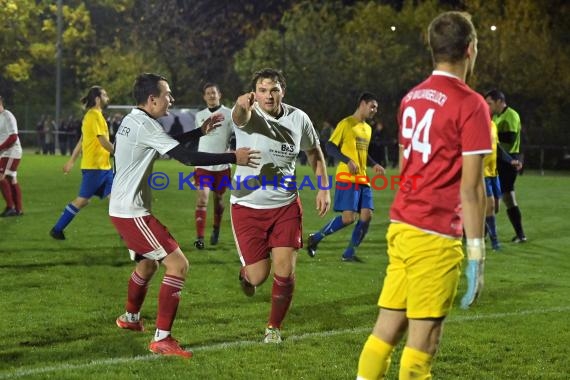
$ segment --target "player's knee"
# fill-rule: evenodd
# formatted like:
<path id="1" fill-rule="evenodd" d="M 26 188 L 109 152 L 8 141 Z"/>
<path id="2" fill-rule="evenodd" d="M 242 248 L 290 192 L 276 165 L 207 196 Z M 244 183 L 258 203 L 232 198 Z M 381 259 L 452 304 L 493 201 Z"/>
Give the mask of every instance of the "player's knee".
<path id="1" fill-rule="evenodd" d="M 254 286 L 259 286 L 263 284 L 267 279 L 269 275 L 269 271 L 253 271 L 249 270 L 251 271 L 246 271 L 247 275 L 246 276 L 246 280 L 251 284 Z"/>
<path id="2" fill-rule="evenodd" d="M 351 216 L 345 215 L 342 216 L 342 221 L 345 226 L 349 225 L 355 222 L 356 218 L 355 215 L 349 215 Z"/>
<path id="3" fill-rule="evenodd" d="M 89 199 L 81 197 L 79 197 L 72 201 L 72 204 L 76 207 L 80 209 L 83 208 L 89 204 Z"/>

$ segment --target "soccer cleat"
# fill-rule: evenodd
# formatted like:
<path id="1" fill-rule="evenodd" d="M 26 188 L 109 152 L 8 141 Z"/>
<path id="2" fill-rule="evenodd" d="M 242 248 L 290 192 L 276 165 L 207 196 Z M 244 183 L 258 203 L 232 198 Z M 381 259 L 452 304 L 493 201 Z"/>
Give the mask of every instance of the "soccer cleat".
<path id="1" fill-rule="evenodd" d="M 347 257 L 343 255 L 341 258 L 342 261 L 345 262 L 351 262 L 360 263 L 364 263 L 364 261 L 357 256 L 356 255 L 348 256 Z"/>
<path id="2" fill-rule="evenodd" d="M 178 341 L 171 336 L 168 336 L 167 338 L 157 341 L 152 340 L 149 346 L 149 350 L 154 353 L 157 354 L 169 356 L 179 356 L 185 358 L 191 358 L 193 354 L 191 351 L 187 351 L 180 347 Z"/>
<path id="3" fill-rule="evenodd" d="M 6 207 L 4 211 L 0 214 L 0 217 L 9 217 L 18 216 L 19 214 L 19 212 L 15 209 Z"/>
<path id="4" fill-rule="evenodd" d="M 213 229 L 212 233 L 210 237 L 210 244 L 213 245 L 217 245 L 219 240 L 219 229 Z"/>
<path id="5" fill-rule="evenodd" d="M 317 248 L 319 241 L 316 240 L 315 235 L 316 234 L 309 234 L 307 242 L 307 252 L 310 257 L 315 257 L 317 252 Z"/>
<path id="6" fill-rule="evenodd" d="M 516 244 L 525 243 L 527 242 L 527 240 L 526 236 L 516 236 L 512 238 L 511 242 Z"/>
<path id="7" fill-rule="evenodd" d="M 203 250 L 205 248 L 205 244 L 203 238 L 197 238 L 194 242 L 194 244 L 195 248 L 199 250 Z"/>
<path id="8" fill-rule="evenodd" d="M 64 234 L 63 231 L 58 231 L 54 229 L 56 228 L 52 228 L 49 233 L 51 237 L 57 240 L 64 240 L 66 239 Z"/>
<path id="9" fill-rule="evenodd" d="M 239 276 L 239 278 L 238 276 L 243 293 L 248 297 L 252 297 L 254 294 L 255 296 L 256 288 L 256 287 L 250 283 L 242 276 L 240 271 Z"/>
<path id="10" fill-rule="evenodd" d="M 263 343 L 267 343 L 278 344 L 282 342 L 281 334 L 279 329 L 278 328 L 268 327 L 265 331 L 264 340 L 263 338 Z"/>
<path id="11" fill-rule="evenodd" d="M 501 246 L 498 240 L 499 239 L 491 239 L 492 250 L 494 251 L 498 251 L 501 250 Z"/>
<path id="12" fill-rule="evenodd" d="M 467 288 L 466 292 L 461 301 L 461 308 L 468 309 L 475 301 L 479 296 L 482 291 L 484 282 L 483 273 L 483 267 L 484 263 L 483 260 L 468 260 L 468 264 L 465 273 L 467 280 Z"/>
<path id="13" fill-rule="evenodd" d="M 142 319 L 138 321 L 134 322 L 128 322 L 126 314 L 121 314 L 116 320 L 116 324 L 119 328 L 124 329 L 126 329 L 136 331 L 144 331 L 144 327 L 143 324 Z"/>

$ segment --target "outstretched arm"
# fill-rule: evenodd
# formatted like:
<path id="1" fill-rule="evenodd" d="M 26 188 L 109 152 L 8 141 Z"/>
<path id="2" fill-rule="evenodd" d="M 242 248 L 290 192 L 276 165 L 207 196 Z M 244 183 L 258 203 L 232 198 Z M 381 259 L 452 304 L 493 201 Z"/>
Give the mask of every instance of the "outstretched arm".
<path id="1" fill-rule="evenodd" d="M 221 114 L 215 114 L 205 120 L 200 128 L 197 128 L 190 131 L 174 137 L 173 138 L 182 144 L 196 140 L 203 136 L 207 134 L 214 129 L 221 125 L 220 123 L 224 120 L 224 116 Z"/>
<path id="2" fill-rule="evenodd" d="M 251 117 L 251 110 L 253 106 L 255 99 L 255 94 L 252 92 L 239 96 L 233 109 L 232 114 L 232 120 L 238 127 L 242 127 L 248 123 Z"/>
<path id="3" fill-rule="evenodd" d="M 167 154 L 182 163 L 189 166 L 205 166 L 232 163 L 243 166 L 257 167 L 259 163 L 259 151 L 246 148 L 241 148 L 231 153 L 215 153 L 197 152 L 187 149 L 181 143 L 166 153 Z"/>

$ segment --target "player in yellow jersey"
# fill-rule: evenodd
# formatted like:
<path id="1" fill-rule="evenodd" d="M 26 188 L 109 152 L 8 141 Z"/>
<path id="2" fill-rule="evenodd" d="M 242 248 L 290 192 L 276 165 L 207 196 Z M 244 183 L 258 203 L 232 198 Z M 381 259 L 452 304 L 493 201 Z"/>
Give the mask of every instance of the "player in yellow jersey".
<path id="1" fill-rule="evenodd" d="M 79 195 L 65 207 L 59 219 L 50 231 L 50 235 L 57 240 L 65 240 L 64 230 L 83 207 L 87 206 L 90 198 L 96 195 L 102 199 L 110 195 L 113 178 L 113 173 L 111 169 L 110 157 L 114 149 L 109 140 L 109 130 L 102 111 L 109 102 L 109 98 L 105 90 L 99 86 L 93 86 L 81 100 L 87 111 L 82 121 L 82 136 L 75 148 L 70 159 L 64 166 L 63 171 L 67 174 L 72 168 L 80 153 L 82 153 L 81 167 L 82 173 L 82 180 Z"/>
<path id="2" fill-rule="evenodd" d="M 491 122 L 492 154 L 485 156 L 484 163 L 484 178 L 485 182 L 487 199 L 486 206 L 486 226 L 492 245 L 493 250 L 500 250 L 500 245 L 497 234 L 495 217 L 495 213 L 498 212 L 499 203 L 498 203 L 502 196 L 501 191 L 497 168 L 497 152 L 498 136 L 496 124 Z"/>
<path id="3" fill-rule="evenodd" d="M 355 253 L 355 249 L 359 246 L 368 231 L 374 207 L 369 178 L 366 172 L 367 165 L 372 166 L 376 176 L 384 174 L 384 168 L 370 158 L 368 154 L 368 148 L 372 133 L 371 128 L 367 121 L 373 118 L 378 109 L 378 103 L 374 94 L 366 92 L 359 96 L 356 110 L 353 115 L 347 117 L 340 121 L 331 136 L 326 146 L 328 154 L 333 156 L 339 162 L 336 173 L 336 186 L 334 200 L 334 210 L 343 213 L 328 222 L 321 230 L 309 235 L 307 249 L 309 256 L 315 257 L 318 243 L 325 237 L 353 223 L 360 214 L 359 219 L 354 228 L 350 241 L 341 258 L 345 262 L 357 262 L 361 261 Z"/>

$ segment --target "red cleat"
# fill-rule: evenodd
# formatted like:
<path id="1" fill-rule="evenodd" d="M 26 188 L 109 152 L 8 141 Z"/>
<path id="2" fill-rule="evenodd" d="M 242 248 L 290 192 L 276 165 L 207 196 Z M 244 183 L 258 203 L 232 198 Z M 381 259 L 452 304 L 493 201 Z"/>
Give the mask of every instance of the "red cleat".
<path id="1" fill-rule="evenodd" d="M 142 321 L 142 319 L 136 322 L 129 322 L 125 314 L 122 314 L 124 315 L 120 315 L 116 320 L 116 323 L 118 327 L 122 329 L 126 329 L 136 331 L 144 331 L 144 327 Z"/>
<path id="2" fill-rule="evenodd" d="M 190 358 L 194 355 L 191 351 L 187 351 L 181 348 L 177 340 L 170 336 L 166 338 L 158 341 L 152 341 L 149 345 L 149 350 L 154 353 L 157 354 L 173 356 L 179 356 L 185 358 Z"/>

